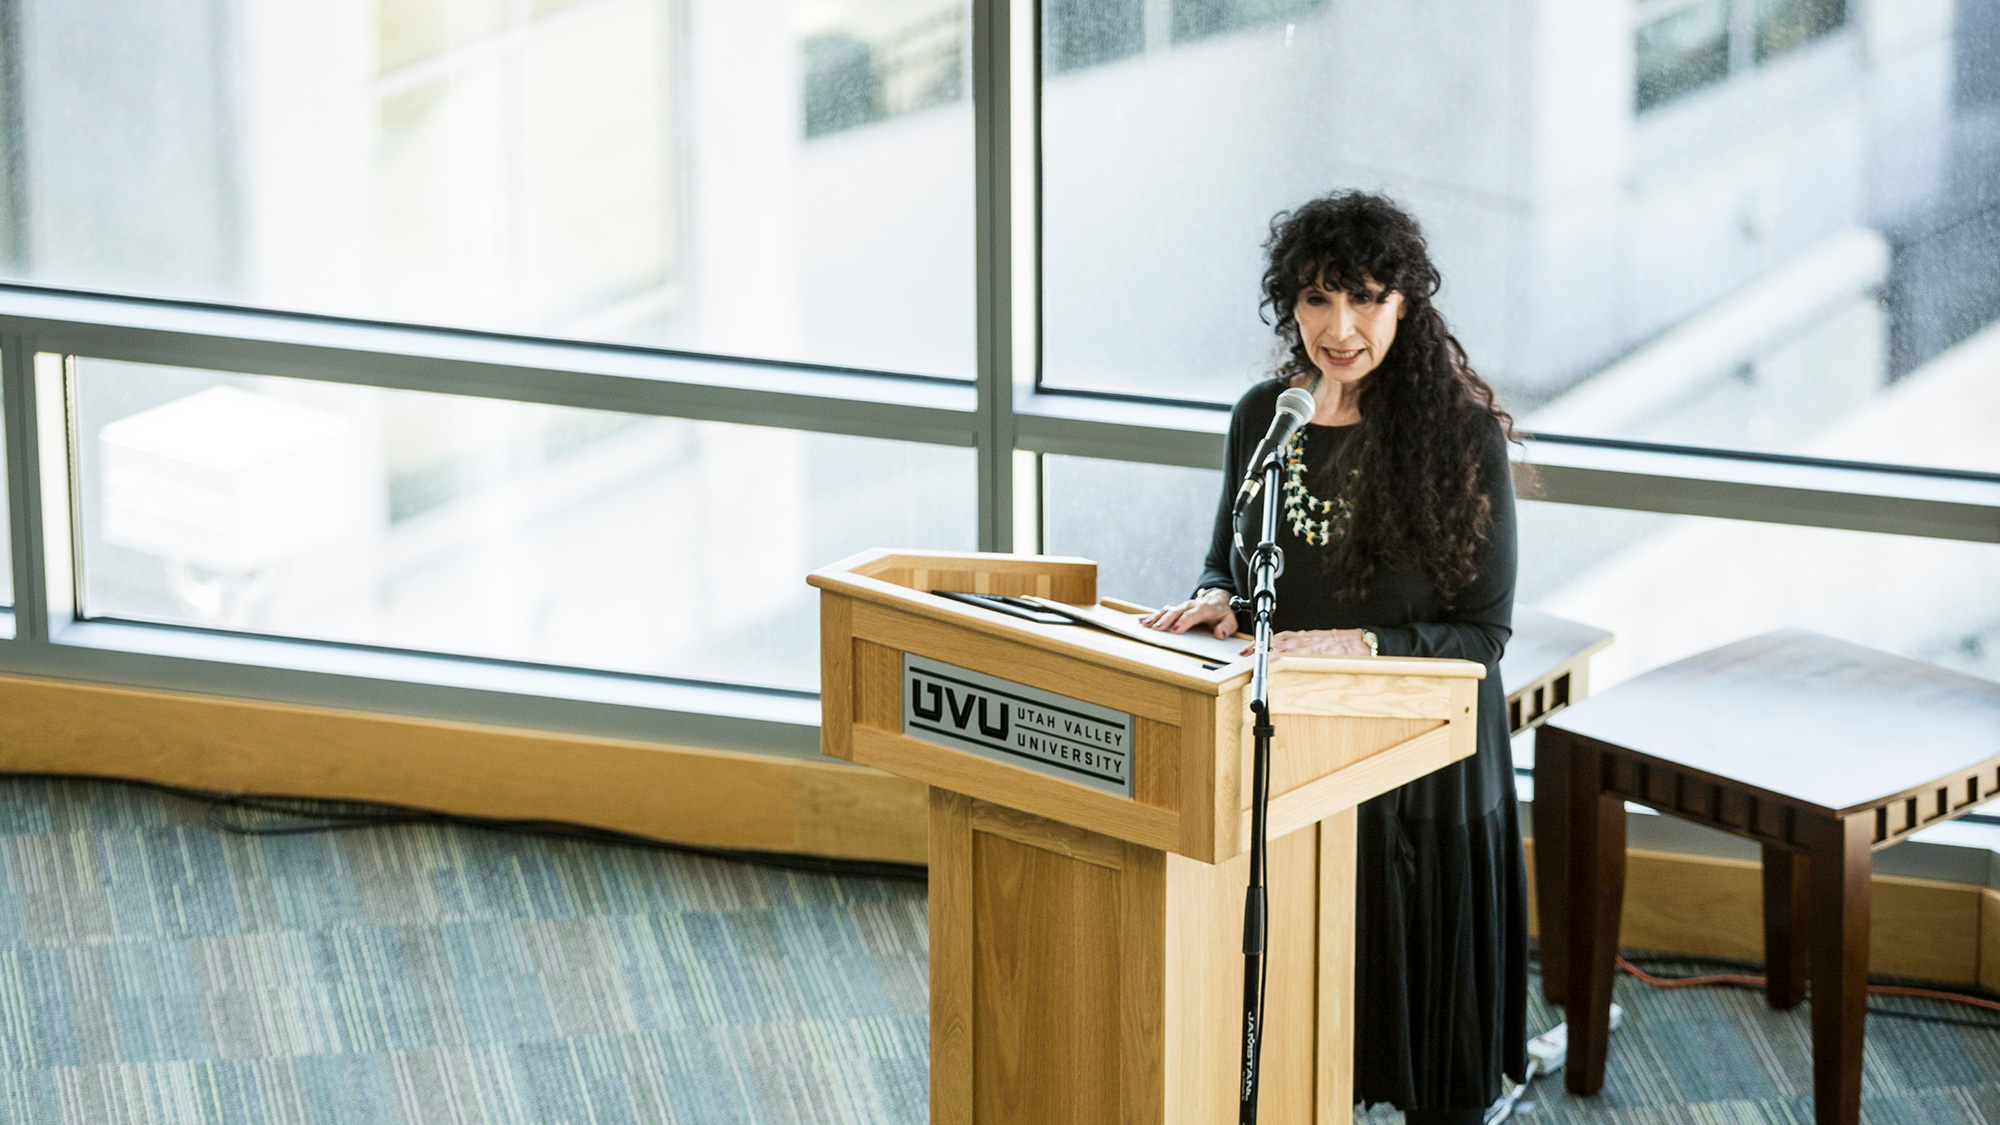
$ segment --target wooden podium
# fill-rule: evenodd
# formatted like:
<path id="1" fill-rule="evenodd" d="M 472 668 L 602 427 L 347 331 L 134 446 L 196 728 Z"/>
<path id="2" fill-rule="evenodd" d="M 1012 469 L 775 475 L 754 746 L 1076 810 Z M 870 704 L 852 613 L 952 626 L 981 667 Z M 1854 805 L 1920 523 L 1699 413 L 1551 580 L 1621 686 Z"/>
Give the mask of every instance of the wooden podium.
<path id="1" fill-rule="evenodd" d="M 823 752 L 929 784 L 931 1119 L 934 1125 L 1224 1123 L 1236 1120 L 1251 747 L 1248 659 L 1221 666 L 1092 628 L 1041 624 L 934 595 L 936 591 L 1038 596 L 1085 606 L 1098 603 L 1095 563 L 1065 558 L 872 550 L 810 575 L 821 592 Z M 1282 657 L 1272 661 L 1271 692 L 1276 725 L 1269 818 L 1270 940 L 1259 1120 L 1274 1123 L 1348 1123 L 1351 1112 L 1355 809 L 1358 803 L 1473 753 L 1478 664 L 1450 659 Z"/>

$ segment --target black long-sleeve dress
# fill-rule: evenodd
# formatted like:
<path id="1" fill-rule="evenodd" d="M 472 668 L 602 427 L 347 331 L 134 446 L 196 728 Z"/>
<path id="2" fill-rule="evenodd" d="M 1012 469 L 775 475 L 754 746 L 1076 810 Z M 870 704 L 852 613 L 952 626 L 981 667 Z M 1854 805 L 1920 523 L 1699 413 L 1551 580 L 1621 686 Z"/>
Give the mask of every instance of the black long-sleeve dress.
<path id="1" fill-rule="evenodd" d="M 1513 490 L 1504 434 L 1496 420 L 1482 452 L 1481 480 L 1492 506 L 1492 530 L 1476 554 L 1477 579 L 1447 606 L 1423 572 L 1376 572 L 1365 600 L 1343 599 L 1325 564 L 1325 549 L 1308 544 L 1281 515 L 1278 541 L 1287 559 L 1278 587 L 1275 630 L 1373 629 L 1383 655 L 1459 658 L 1481 662 L 1488 671 L 1479 688 L 1477 753 L 1359 807 L 1354 1094 L 1364 1105 L 1384 1101 L 1405 1109 L 1484 1108 L 1498 1098 L 1502 1072 L 1521 1081 L 1525 1061 L 1526 883 L 1510 742 L 1498 664 L 1510 633 L 1517 549 Z M 1249 593 L 1248 569 L 1233 555 L 1230 507 L 1246 461 L 1269 426 L 1283 382 L 1271 380 L 1251 389 L 1235 406 L 1226 444 L 1223 494 L 1200 586 Z M 1354 428 L 1307 425 L 1302 448 L 1310 479 L 1331 479 L 1325 468 Z M 1259 504 L 1245 515 L 1245 544 L 1255 546 Z"/>

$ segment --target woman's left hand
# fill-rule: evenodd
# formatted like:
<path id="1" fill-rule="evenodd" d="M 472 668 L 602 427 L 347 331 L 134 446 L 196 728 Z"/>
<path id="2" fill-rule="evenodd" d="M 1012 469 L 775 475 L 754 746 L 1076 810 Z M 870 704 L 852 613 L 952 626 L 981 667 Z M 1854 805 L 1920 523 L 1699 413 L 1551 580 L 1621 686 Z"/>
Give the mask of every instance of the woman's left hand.
<path id="1" fill-rule="evenodd" d="M 1336 630 L 1317 630 L 1283 631 L 1273 635 L 1271 647 L 1274 653 L 1290 653 L 1332 656 L 1370 656 L 1370 650 L 1359 629 L 1340 629 Z M 1254 645 L 1245 647 L 1241 655 L 1251 655 L 1255 649 Z"/>

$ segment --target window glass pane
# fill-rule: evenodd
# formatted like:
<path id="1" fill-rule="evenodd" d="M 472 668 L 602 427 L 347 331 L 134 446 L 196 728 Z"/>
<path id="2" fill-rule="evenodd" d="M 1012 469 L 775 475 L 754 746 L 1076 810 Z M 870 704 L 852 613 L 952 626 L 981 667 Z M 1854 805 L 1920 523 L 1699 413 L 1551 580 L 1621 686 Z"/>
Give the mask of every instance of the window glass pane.
<path id="1" fill-rule="evenodd" d="M 1638 673 L 1732 641 L 1782 628 L 1803 628 L 1993 679 L 2000 674 L 2000 545 L 1526 502 L 1521 502 L 1521 572 L 1518 602 L 1613 631 L 1617 640 L 1592 660 L 1591 689 L 1601 691 Z"/>
<path id="2" fill-rule="evenodd" d="M 1445 283 L 1436 301 L 1478 370 L 1529 432 L 1999 471 L 2000 338 L 2000 131 L 1991 127 L 1990 100 L 1936 91 L 2000 89 L 2000 52 L 1957 48 L 1955 35 L 1988 35 L 1979 21 L 1899 22 L 1911 42 L 1892 60 L 1864 51 L 1802 51 L 1759 68 L 1730 26 L 1813 27 L 1863 19 L 1860 6 L 1758 7 L 1715 0 L 1637 5 L 1586 5 L 1526 36 L 1510 6 L 1453 0 L 1440 5 L 1320 4 L 1190 41 L 1170 24 L 1197 9 L 1177 2 L 1142 5 L 1141 50 L 1101 65 L 1043 72 L 1042 385 L 1055 389 L 1230 402 L 1275 366 L 1278 341 L 1258 314 L 1264 243 L 1274 214 L 1338 189 L 1384 191 L 1421 221 Z M 1641 114 L 1645 100 L 1734 73 L 1701 96 Z M 1077 9 L 1045 0 L 1050 36 Z"/>
<path id="3" fill-rule="evenodd" d="M 1045 549 L 1048 554 L 1079 556 L 1099 563 L 1099 594 L 1155 606 L 1181 601 L 1193 591 L 1208 547 L 1221 485 L 1221 472 L 1048 454 L 1043 457 Z"/>
<path id="4" fill-rule="evenodd" d="M 1777 56 L 1822 36 L 1842 26 L 1846 22 L 1847 0 L 1756 0 L 1756 23 L 1755 56 L 1758 62 Z"/>
<path id="5" fill-rule="evenodd" d="M 973 347 L 971 112 L 964 81 L 967 0 L 338 0 L 309 4 L 234 4 L 219 0 L 137 6 L 117 0 L 13 0 L 19 34 L 7 42 L 5 156 L 0 206 L 0 276 L 76 287 L 968 377 Z"/>
<path id="6" fill-rule="evenodd" d="M 77 360 L 84 614 L 710 680 L 811 688 L 817 686 L 817 600 L 804 582 L 807 571 L 872 545 L 970 550 L 974 545 L 973 451 L 967 449 L 82 359 Z"/>
<path id="7" fill-rule="evenodd" d="M 1636 72 L 1635 107 L 1640 112 L 1727 78 L 1729 70 L 1729 0 L 1700 0 L 1640 26 L 1635 35 Z"/>

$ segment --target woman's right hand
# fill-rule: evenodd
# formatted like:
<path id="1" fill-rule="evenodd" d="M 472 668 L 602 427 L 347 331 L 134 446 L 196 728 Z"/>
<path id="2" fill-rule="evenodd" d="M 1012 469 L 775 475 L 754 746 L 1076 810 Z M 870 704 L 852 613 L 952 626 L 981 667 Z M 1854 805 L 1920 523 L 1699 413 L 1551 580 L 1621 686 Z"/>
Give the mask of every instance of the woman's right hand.
<path id="1" fill-rule="evenodd" d="M 1237 617 L 1229 607 L 1230 595 L 1226 590 L 1213 589 L 1204 592 L 1201 597 L 1161 609 L 1140 618 L 1140 623 L 1150 628 L 1177 633 L 1185 633 L 1196 627 L 1208 626 L 1217 638 L 1228 638 L 1237 632 Z"/>

